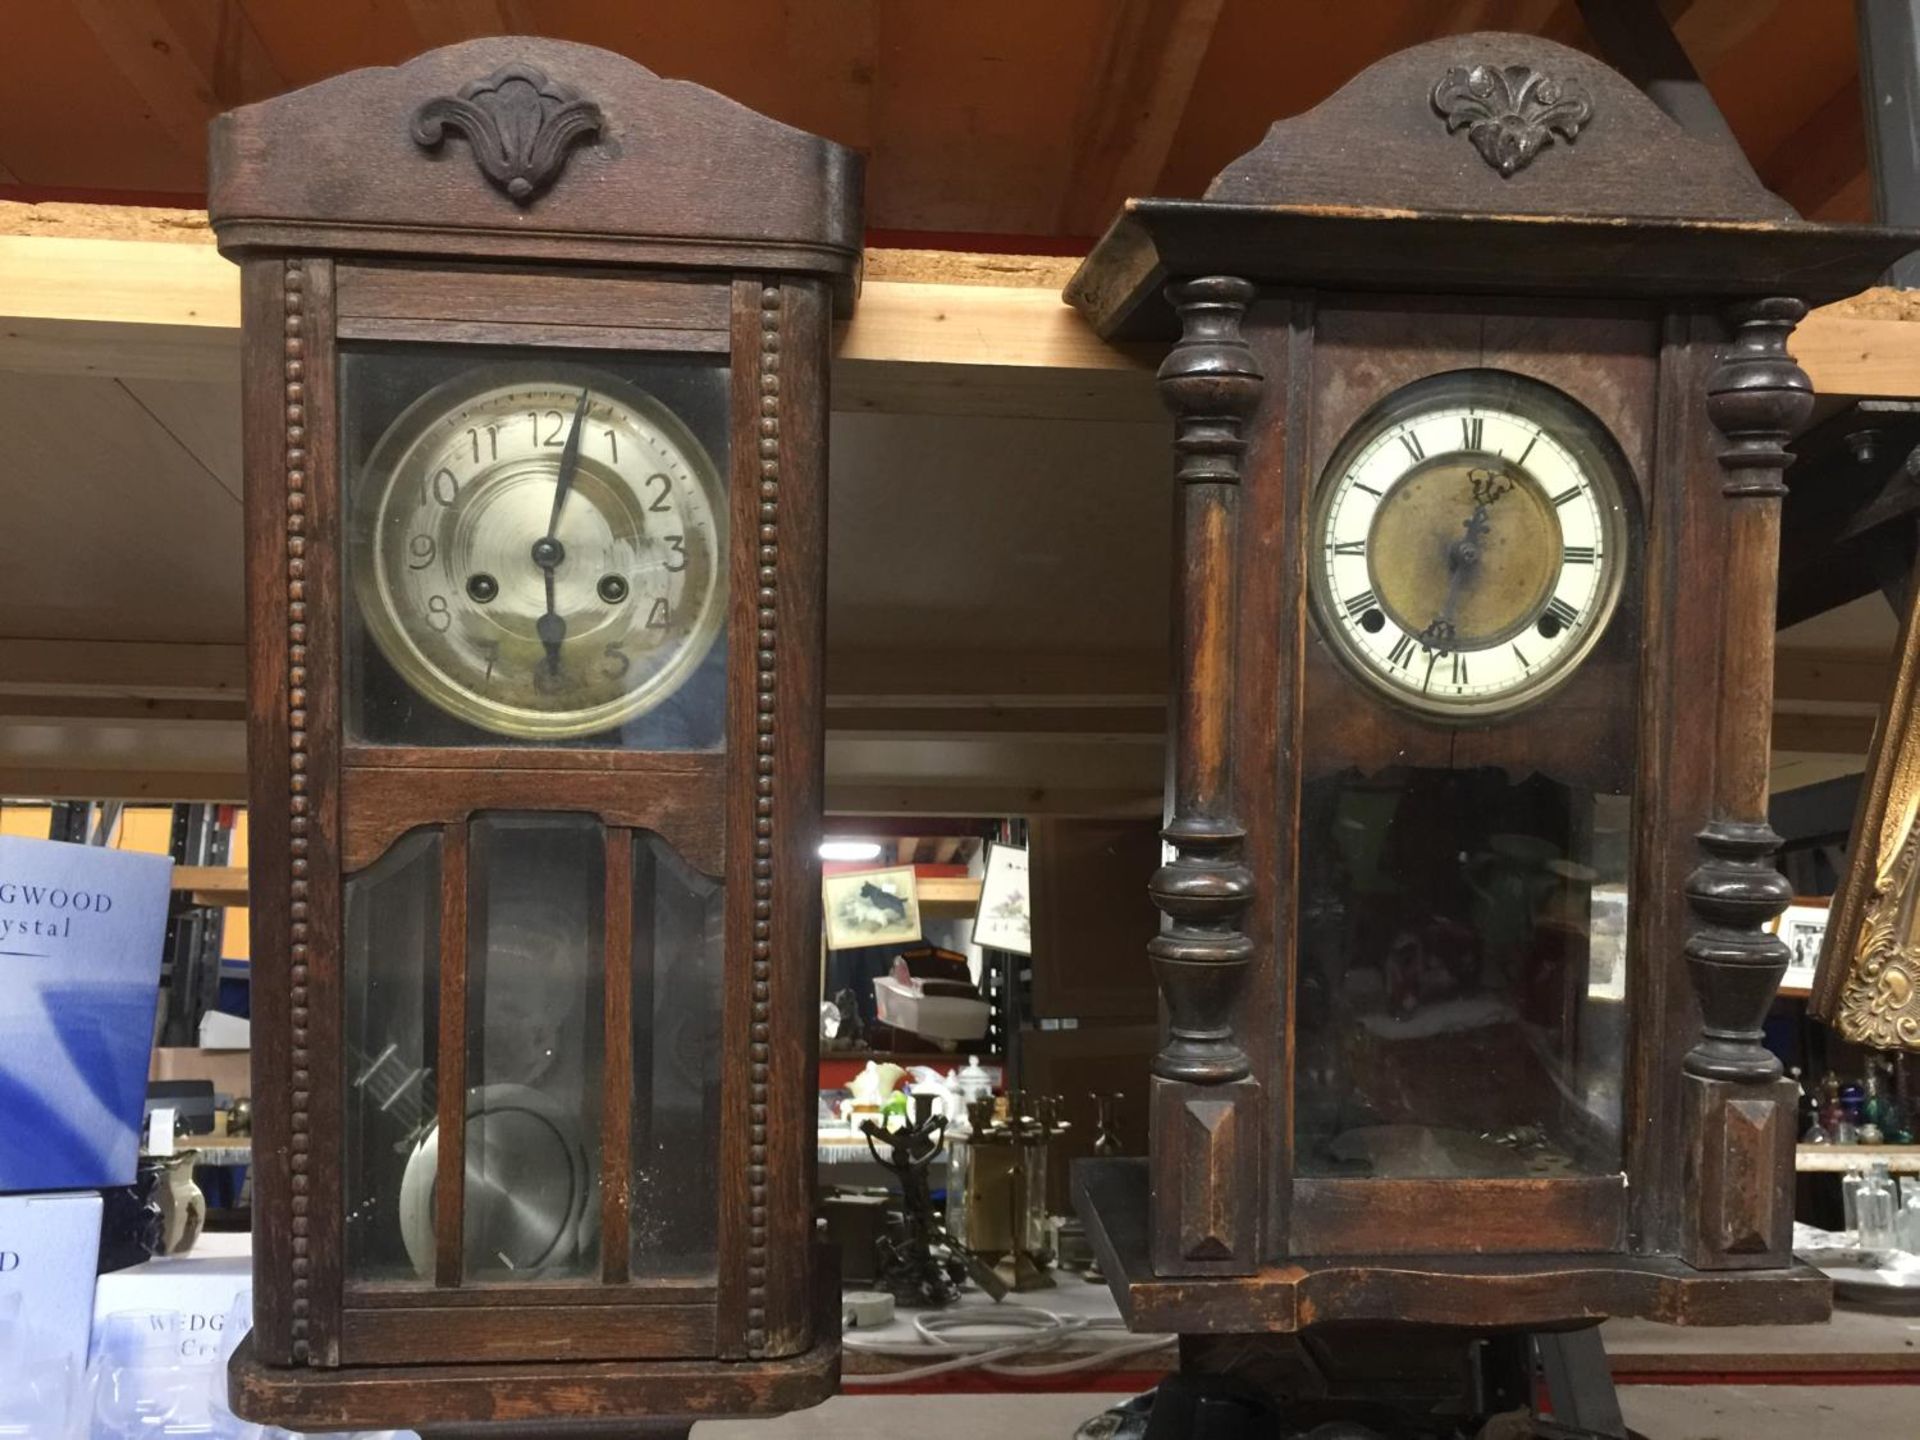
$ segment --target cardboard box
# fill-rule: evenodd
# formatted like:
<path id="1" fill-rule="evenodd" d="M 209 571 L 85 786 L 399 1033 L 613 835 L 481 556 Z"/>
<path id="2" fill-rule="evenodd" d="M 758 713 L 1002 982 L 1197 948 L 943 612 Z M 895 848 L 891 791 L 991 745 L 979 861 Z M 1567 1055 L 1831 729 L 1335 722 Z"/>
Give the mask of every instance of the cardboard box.
<path id="1" fill-rule="evenodd" d="M 247 1234 L 215 1232 L 203 1234 L 191 1252 L 178 1258 L 162 1256 L 98 1277 L 92 1300 L 92 1321 L 97 1336 L 107 1315 L 124 1312 L 180 1312 L 179 1343 L 182 1360 L 211 1362 L 219 1352 L 223 1329 L 238 1294 L 251 1287 L 251 1240 Z"/>
<path id="2" fill-rule="evenodd" d="M 0 1196 L 0 1436 L 54 1436 L 60 1410 L 79 1404 L 92 1324 L 94 1281 L 99 1247 L 102 1203 L 98 1194 Z"/>
<path id="3" fill-rule="evenodd" d="M 153 1034 L 172 867 L 168 858 L 80 845 L 0 836 L 0 1192 L 89 1189 L 129 1184 L 135 1177 L 142 1112 Z"/>

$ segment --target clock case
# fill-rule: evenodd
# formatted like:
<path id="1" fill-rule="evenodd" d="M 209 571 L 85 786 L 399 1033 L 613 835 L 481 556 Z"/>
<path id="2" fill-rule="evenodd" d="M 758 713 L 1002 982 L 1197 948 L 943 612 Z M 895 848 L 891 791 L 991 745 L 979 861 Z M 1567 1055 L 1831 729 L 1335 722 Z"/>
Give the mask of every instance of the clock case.
<path id="1" fill-rule="evenodd" d="M 1624 1314 L 1694 1324 L 1815 1321 L 1829 1313 L 1827 1282 L 1790 1256 L 1795 1090 L 1759 1037 L 1787 956 L 1763 925 L 1789 901 L 1766 820 L 1775 584 L 1784 448 L 1814 399 L 1787 341 L 1805 307 L 1859 291 L 1918 243 L 1915 233 L 1806 223 L 1759 184 L 1731 144 L 1689 134 L 1624 77 L 1588 55 L 1536 37 L 1482 32 L 1436 40 L 1379 61 L 1312 111 L 1278 123 L 1197 200 L 1130 200 L 1065 290 L 1103 338 L 1167 344 L 1159 385 L 1174 420 L 1176 564 L 1170 858 L 1150 886 L 1166 921 L 1150 948 L 1168 1020 L 1151 1087 L 1151 1159 L 1080 1161 L 1073 1193 L 1131 1326 L 1196 1336 L 1299 1332 L 1352 1322 L 1542 1331 Z M 1304 791 L 1345 766 L 1368 775 L 1394 763 L 1543 774 L 1632 797 L 1619 1171 L 1558 1178 L 1385 1178 L 1306 1174 L 1296 1147 L 1296 1056 L 1314 1038 L 1297 1002 L 1301 948 L 1319 899 L 1302 885 Z M 1338 665 L 1315 626 L 1306 580 L 1312 499 L 1330 455 L 1370 407 L 1424 376 L 1487 366 L 1558 388 L 1598 417 L 1630 462 L 1638 531 L 1619 610 L 1580 670 L 1541 701 L 1487 723 L 1450 723 L 1386 703 Z M 1473 1086 L 1465 1068 L 1433 1083 Z"/>
<path id="2" fill-rule="evenodd" d="M 689 83 L 662 79 L 620 55 L 570 43 L 509 37 L 446 46 L 396 68 L 360 70 L 219 117 L 212 131 L 210 213 L 222 251 L 242 267 L 252 857 L 255 1327 L 232 1364 L 235 1410 L 296 1429 L 412 1427 L 439 1433 L 632 1433 L 629 1419 L 779 1411 L 817 1403 L 837 1386 L 839 1332 L 831 1267 L 818 1263 L 812 1236 L 826 421 L 830 327 L 851 308 L 861 266 L 860 157 Z M 389 343 L 532 353 L 720 357 L 730 366 L 725 741 L 720 751 L 362 744 L 343 732 L 342 346 Z M 597 1147 L 609 1182 L 625 1174 L 634 1071 L 622 860 L 652 831 L 725 886 L 715 1279 L 649 1279 L 627 1263 L 628 1187 L 603 1185 L 599 1275 L 567 1284 L 461 1285 L 460 1144 L 440 1145 L 436 1281 L 397 1289 L 348 1279 L 343 1266 L 343 887 L 413 827 L 436 827 L 442 836 L 439 1134 L 463 1134 L 467 824 L 481 811 L 587 813 L 607 834 L 605 1050 Z"/>

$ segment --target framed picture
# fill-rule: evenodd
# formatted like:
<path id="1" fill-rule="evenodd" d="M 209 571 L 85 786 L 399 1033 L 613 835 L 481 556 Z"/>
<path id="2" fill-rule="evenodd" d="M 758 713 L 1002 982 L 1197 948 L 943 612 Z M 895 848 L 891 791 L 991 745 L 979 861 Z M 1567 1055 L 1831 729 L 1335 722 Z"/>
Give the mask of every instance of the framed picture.
<path id="1" fill-rule="evenodd" d="M 1808 993 L 1815 982 L 1830 913 L 1829 900 L 1822 898 L 1796 899 L 1771 927 L 1789 947 L 1791 958 L 1780 985 L 1782 993 Z"/>
<path id="2" fill-rule="evenodd" d="M 1847 843 L 1847 861 L 1832 900 L 1818 972 L 1812 982 L 1808 1012 L 1851 1043 L 1886 1050 L 1920 1051 L 1920 955 L 1908 940 L 1916 905 L 1920 903 L 1920 587 L 1912 587 L 1893 658 L 1892 678 L 1879 710 Z M 1784 984 L 1794 985 L 1799 967 L 1797 955 Z"/>
<path id="3" fill-rule="evenodd" d="M 981 894 L 973 924 L 972 941 L 976 945 L 1031 956 L 1032 950 L 1031 889 L 1029 881 L 1028 850 L 998 843 L 989 845 Z"/>
<path id="4" fill-rule="evenodd" d="M 830 875 L 823 878 L 823 898 L 827 947 L 835 950 L 877 945 L 912 943 L 923 938 L 913 866 L 908 866 Z"/>

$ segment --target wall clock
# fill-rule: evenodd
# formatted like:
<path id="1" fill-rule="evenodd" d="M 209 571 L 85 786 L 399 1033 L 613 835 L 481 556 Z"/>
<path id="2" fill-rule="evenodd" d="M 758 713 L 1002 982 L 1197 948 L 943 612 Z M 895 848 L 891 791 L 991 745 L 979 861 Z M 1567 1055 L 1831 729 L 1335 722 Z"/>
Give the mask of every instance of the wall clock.
<path id="1" fill-rule="evenodd" d="M 1440 716 L 1467 719 L 1505 713 L 1550 690 L 1582 660 L 1611 620 L 1626 559 L 1630 478 L 1626 461 L 1601 424 L 1563 393 L 1511 372 L 1468 370 L 1430 376 L 1390 395 L 1345 437 L 1316 489 L 1311 590 L 1321 633 L 1360 678 L 1388 699 Z"/>
<path id="2" fill-rule="evenodd" d="M 1163 1404 L 1263 1395 L 1302 1431 L 1330 1417 L 1395 1435 L 1472 1433 L 1479 1417 L 1528 1402 L 1534 1363 L 1604 1365 L 1593 1324 L 1608 1314 L 1708 1325 L 1823 1317 L 1827 1287 L 1790 1255 L 1795 1089 L 1759 1037 L 1786 955 L 1764 924 L 1788 902 L 1766 817 L 1774 591 L 1785 444 L 1813 403 L 1788 341 L 1806 307 L 1866 287 L 1916 236 L 1800 221 L 1725 143 L 1691 134 L 1593 57 L 1535 37 L 1472 33 L 1387 57 L 1227 167 L 1201 201 L 1131 200 L 1066 291 L 1103 337 L 1171 342 L 1158 380 L 1174 419 L 1178 536 L 1170 859 L 1150 883 L 1166 924 L 1149 945 L 1169 1023 L 1153 1072 L 1151 1160 L 1081 1162 L 1075 1196 L 1120 1305 L 1136 1329 L 1183 1332 L 1183 1375 Z"/>
<path id="3" fill-rule="evenodd" d="M 838 1376 L 837 1318 L 817 1305 L 811 1231 L 821 743 L 819 708 L 827 354 L 832 317 L 850 308 L 860 266 L 859 163 L 850 152 L 604 51 L 557 42 L 499 38 L 438 49 L 398 68 L 354 72 L 222 117 L 213 129 L 211 219 L 243 273 L 256 1030 L 256 1325 L 231 1374 L 237 1412 L 300 1430 L 405 1427 L 436 1435 L 628 1432 L 708 1414 L 773 1412 L 823 1399 Z"/>

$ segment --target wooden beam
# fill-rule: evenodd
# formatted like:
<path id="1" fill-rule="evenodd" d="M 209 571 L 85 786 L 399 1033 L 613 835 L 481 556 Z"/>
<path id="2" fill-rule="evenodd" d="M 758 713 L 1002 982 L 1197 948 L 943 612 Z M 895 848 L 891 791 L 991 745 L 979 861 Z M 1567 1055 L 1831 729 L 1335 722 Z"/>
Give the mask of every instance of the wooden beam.
<path id="1" fill-rule="evenodd" d="M 1774 692 L 1776 702 L 1840 702 L 1878 706 L 1885 699 L 1891 680 L 1890 658 L 1885 652 L 1866 650 L 1843 650 L 1781 649 L 1776 651 Z"/>
<path id="2" fill-rule="evenodd" d="M 1160 792 L 1127 787 L 1022 786 L 1013 784 L 994 786 L 966 786 L 919 783 L 903 784 L 834 783 L 830 778 L 826 790 L 826 810 L 832 816 L 917 816 L 994 818 L 1043 815 L 1081 817 L 1118 816 L 1157 817 L 1163 812 Z"/>
<path id="3" fill-rule="evenodd" d="M 1873 731 L 1874 717 L 1870 715 L 1847 715 L 1776 713 L 1773 720 L 1772 748 L 1775 753 L 1786 752 L 1865 756 Z"/>
<path id="4" fill-rule="evenodd" d="M 1154 649 L 1108 653 L 1081 651 L 943 651 L 931 648 L 900 650 L 834 650 L 830 645 L 825 662 L 829 724 L 835 709 L 855 709 L 875 703 L 895 709 L 912 702 L 934 708 L 1012 706 L 1027 708 L 1041 705 L 1126 707 L 1163 704 L 1169 672 L 1164 654 Z"/>
<path id="5" fill-rule="evenodd" d="M 1051 287 L 895 280 L 869 282 L 853 319 L 839 334 L 835 372 L 835 408 L 1148 420 L 1163 418 L 1152 389 L 1155 347 L 1116 347 L 1099 340 Z M 210 246 L 165 241 L 82 238 L 41 234 L 0 234 L 0 370 L 112 375 L 131 378 L 211 379 L 238 384 L 238 272 Z M 1823 394 L 1902 397 L 1920 393 L 1920 317 L 1894 291 L 1869 295 L 1815 311 L 1795 332 L 1793 351 Z"/>
<path id="6" fill-rule="evenodd" d="M 172 890 L 190 892 L 193 904 L 216 906 L 241 906 L 248 904 L 248 871 L 246 867 L 224 866 L 188 866 L 176 865 L 172 873 Z"/>
<path id="7" fill-rule="evenodd" d="M 0 690 L 0 717 L 93 721 L 197 721 L 228 724 L 245 722 L 245 702 L 237 696 L 231 699 L 165 699 L 134 695 L 10 694 Z"/>
<path id="8" fill-rule="evenodd" d="M 0 638 L 0 694 L 124 699 L 213 700 L 245 704 L 245 648 L 238 644 L 216 644 Z"/>
<path id="9" fill-rule="evenodd" d="M 1904 398 L 1920 393 L 1920 320 L 1860 318 L 1855 301 L 1813 311 L 1796 331 L 1790 347 L 1820 394 Z"/>
<path id="10" fill-rule="evenodd" d="M 1833 200 L 1850 192 L 1868 173 L 1869 165 L 1858 76 L 1850 76 L 1805 121 L 1758 166 L 1763 182 L 1807 217 L 1867 219 L 1867 214 L 1833 215 Z"/>
<path id="11" fill-rule="evenodd" d="M 0 235 L 0 368 L 40 372 L 112 375 L 131 378 L 217 379 L 238 388 L 239 272 L 210 246 L 147 240 L 83 239 L 37 235 Z"/>
<path id="12" fill-rule="evenodd" d="M 1018 707 L 1000 704 L 946 708 L 918 706 L 887 707 L 879 704 L 856 709 L 837 707 L 829 709 L 826 717 L 828 734 L 907 737 L 929 740 L 987 735 L 1006 738 L 1060 738 L 1158 742 L 1165 734 L 1165 705 L 1072 707 L 1064 706 Z"/>
<path id="13" fill-rule="evenodd" d="M 0 796 L 51 800 L 104 798 L 174 803 L 247 803 L 247 777 L 243 767 L 229 771 L 89 769 L 63 764 L 55 757 L 42 764 L 17 764 L 0 760 Z"/>
<path id="14" fill-rule="evenodd" d="M 1703 74 L 1709 73 L 1750 35 L 1765 23 L 1771 11 L 1786 0 L 1682 0 L 1678 6 L 1669 5 L 1665 8 L 1673 17 L 1674 32 L 1695 67 Z"/>

